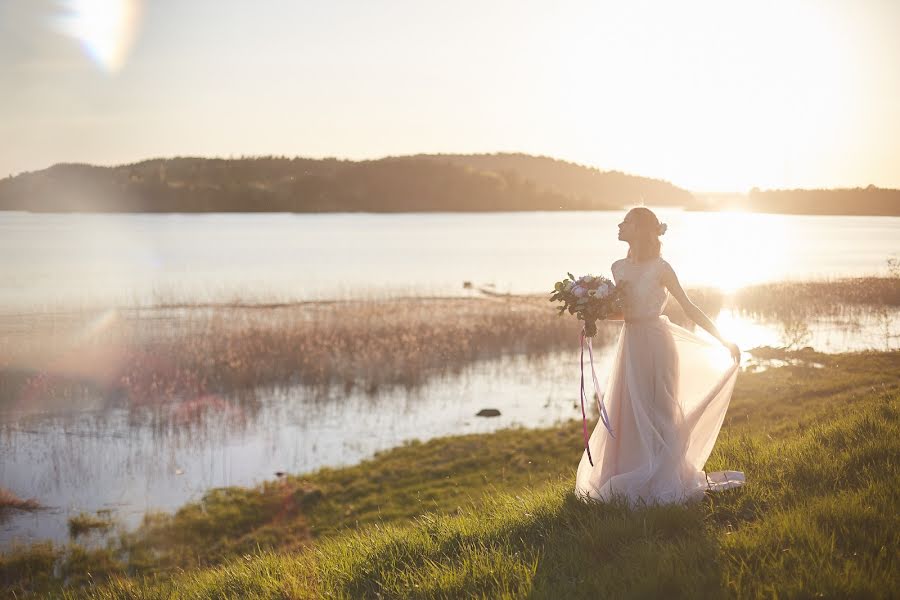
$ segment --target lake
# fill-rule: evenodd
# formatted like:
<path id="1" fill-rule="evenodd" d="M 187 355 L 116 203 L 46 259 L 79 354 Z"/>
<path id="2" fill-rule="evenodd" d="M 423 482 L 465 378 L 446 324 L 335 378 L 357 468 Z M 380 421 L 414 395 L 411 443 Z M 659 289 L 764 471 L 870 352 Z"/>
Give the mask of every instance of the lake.
<path id="1" fill-rule="evenodd" d="M 0 311 L 21 330 L 40 322 L 42 312 L 96 306 L 220 302 L 272 302 L 335 298 L 424 295 L 466 296 L 477 293 L 462 282 L 513 293 L 545 292 L 567 271 L 608 274 L 608 264 L 625 253 L 626 245 L 615 239 L 622 212 L 496 214 L 337 214 L 73 215 L 0 213 Z M 109 508 L 123 526 L 134 527 L 148 509 L 173 510 L 215 486 L 252 484 L 273 478 L 276 471 L 303 473 L 320 467 L 352 464 L 407 441 L 457 433 L 480 433 L 511 426 L 540 427 L 580 417 L 576 383 L 578 364 L 574 339 L 572 352 L 553 351 L 537 357 L 505 356 L 468 364 L 461 372 L 435 375 L 417 389 L 387 388 L 371 394 L 336 386 L 323 392 L 298 385 L 254 390 L 249 398 L 223 395 L 214 409 L 187 414 L 179 403 L 134 407 L 97 400 L 62 409 L 36 411 L 27 406 L 0 406 L 0 484 L 22 497 L 34 497 L 49 508 L 33 513 L 16 513 L 0 523 L 0 549 L 18 540 L 66 540 L 68 516 Z M 900 251 L 900 217 L 816 217 L 658 210 L 669 227 L 662 250 L 686 285 L 712 285 L 728 291 L 753 282 L 887 274 L 885 260 Z M 884 317 L 867 316 L 848 323 L 835 318 L 810 321 L 808 344 L 824 352 L 897 347 L 897 310 Z M 778 323 L 752 319 L 726 309 L 715 317 L 720 329 L 744 348 L 785 343 Z M 612 356 L 612 346 L 597 348 L 597 368 L 602 377 Z M 0 330 L 0 357 L 15 337 Z M 475 417 L 485 407 L 501 409 L 499 418 Z M 580 457 L 580 439 L 572 439 L 573 466 Z"/>
<path id="2" fill-rule="evenodd" d="M 409 295 L 466 295 L 463 282 L 491 286 L 499 292 L 528 293 L 548 291 L 567 271 L 609 275 L 609 264 L 626 254 L 627 245 L 617 240 L 617 226 L 625 212 L 583 212 L 351 214 L 65 214 L 0 213 L 0 310 L 11 312 L 44 310 L 76 306 L 108 306 L 211 302 L 280 302 L 312 299 Z M 750 283 L 886 273 L 885 260 L 900 253 L 900 217 L 845 217 L 703 212 L 657 209 L 660 219 L 670 225 L 663 241 L 663 255 L 674 267 L 683 285 L 709 285 L 728 291 Z"/>

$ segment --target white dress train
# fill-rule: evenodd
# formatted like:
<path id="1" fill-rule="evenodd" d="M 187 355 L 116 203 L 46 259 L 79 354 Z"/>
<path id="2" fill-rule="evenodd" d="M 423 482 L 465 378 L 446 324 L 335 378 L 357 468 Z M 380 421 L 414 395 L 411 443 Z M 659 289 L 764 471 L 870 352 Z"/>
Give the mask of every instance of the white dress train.
<path id="1" fill-rule="evenodd" d="M 577 496 L 608 502 L 615 496 L 623 496 L 630 505 L 683 502 L 702 499 L 705 491 L 717 491 L 743 485 L 746 477 L 739 470 L 705 473 L 703 469 L 720 431 L 730 400 L 739 370 L 727 349 L 673 323 L 662 312 L 670 295 L 660 279 L 666 263 L 661 257 L 637 263 L 625 258 L 612 264 L 612 274 L 617 285 L 627 280 L 630 289 L 623 327 L 619 335 L 606 389 L 602 394 L 614 437 L 610 436 L 602 421 L 598 421 L 588 442 L 594 466 L 584 451 L 577 470 L 575 490 Z"/>

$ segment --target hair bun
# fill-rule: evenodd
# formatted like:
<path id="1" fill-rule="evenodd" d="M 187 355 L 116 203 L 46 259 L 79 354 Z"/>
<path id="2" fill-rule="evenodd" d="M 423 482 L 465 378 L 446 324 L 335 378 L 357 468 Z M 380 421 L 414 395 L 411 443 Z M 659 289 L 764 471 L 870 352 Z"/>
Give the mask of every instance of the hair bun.
<path id="1" fill-rule="evenodd" d="M 666 234 L 665 233 L 667 229 L 667 224 L 665 223 L 660 223 L 658 229 L 658 233 L 656 234 L 660 236 L 664 234 Z"/>

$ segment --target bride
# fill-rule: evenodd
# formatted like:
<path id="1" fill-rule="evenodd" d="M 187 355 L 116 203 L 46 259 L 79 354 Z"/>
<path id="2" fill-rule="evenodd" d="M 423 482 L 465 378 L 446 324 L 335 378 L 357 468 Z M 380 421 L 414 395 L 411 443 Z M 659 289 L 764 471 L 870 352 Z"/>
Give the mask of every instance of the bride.
<path id="1" fill-rule="evenodd" d="M 620 496 L 630 505 L 692 501 L 702 498 L 706 490 L 721 490 L 744 484 L 744 473 L 737 471 L 706 473 L 702 469 L 711 452 L 723 422 L 738 373 L 740 349 L 723 338 L 709 318 L 687 297 L 671 265 L 660 257 L 660 236 L 667 230 L 652 211 L 642 206 L 630 210 L 619 227 L 619 239 L 630 244 L 627 257 L 613 263 L 611 269 L 615 284 L 625 290 L 624 324 L 617 340 L 616 352 L 603 398 L 613 435 L 599 421 L 588 441 L 593 466 L 585 450 L 577 470 L 575 492 L 580 498 L 607 501 Z M 729 349 L 731 356 L 719 345 L 671 322 L 662 312 L 670 294 L 678 300 L 686 315 Z"/>

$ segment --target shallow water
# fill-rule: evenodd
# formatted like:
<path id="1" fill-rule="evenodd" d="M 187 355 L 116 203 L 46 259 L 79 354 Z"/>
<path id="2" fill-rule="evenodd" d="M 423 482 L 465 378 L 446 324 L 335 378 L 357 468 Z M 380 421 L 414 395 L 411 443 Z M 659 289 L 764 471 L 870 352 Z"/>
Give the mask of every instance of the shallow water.
<path id="1" fill-rule="evenodd" d="M 67 539 L 67 517 L 108 508 L 122 525 L 133 528 L 147 510 L 172 511 L 216 486 L 249 485 L 274 478 L 276 470 L 302 474 L 324 466 L 351 465 L 412 439 L 426 440 L 443 435 L 487 432 L 512 426 L 543 427 L 582 416 L 578 396 L 578 347 L 573 339 L 573 349 L 534 357 L 510 356 L 468 364 L 459 373 L 436 376 L 418 389 L 384 388 L 373 395 L 334 387 L 323 390 L 304 387 L 258 389 L 248 398 L 206 397 L 193 402 L 149 407 L 110 406 L 102 401 L 80 403 L 84 410 L 37 412 L 25 405 L 0 413 L 0 482 L 21 497 L 34 497 L 49 509 L 32 513 L 15 512 L 0 525 L 0 549 L 16 540 Z M 810 320 L 803 344 L 827 351 L 900 348 L 900 312 L 892 310 L 887 318 L 890 337 L 884 338 L 884 319 L 871 313 L 848 322 L 837 319 Z M 749 319 L 732 311 L 723 311 L 715 318 L 722 332 L 746 350 L 759 345 L 785 345 L 783 324 Z M 596 349 L 596 369 L 603 383 L 612 357 L 614 341 Z M 755 370 L 778 364 L 745 356 L 744 368 Z M 475 417 L 481 408 L 498 408 L 502 415 L 493 418 Z M 581 454 L 580 439 L 572 439 L 573 465 Z M 590 405 L 591 425 L 596 421 L 596 410 Z M 592 390 L 589 376 L 586 381 L 588 393 Z"/>
<path id="2" fill-rule="evenodd" d="M 0 482 L 21 496 L 35 497 L 52 510 L 17 514 L 0 525 L 0 540 L 5 546 L 14 538 L 65 540 L 67 516 L 109 508 L 124 525 L 135 526 L 147 509 L 173 510 L 212 487 L 251 484 L 274 478 L 275 471 L 308 472 L 319 467 L 355 464 L 376 452 L 415 439 L 424 440 L 453 433 L 481 433 L 512 426 L 541 427 L 580 416 L 573 374 L 576 368 L 574 351 L 534 358 L 508 357 L 469 365 L 458 375 L 437 377 L 418 390 L 385 390 L 373 397 L 359 391 L 347 394 L 339 387 L 324 393 L 302 387 L 259 390 L 249 407 L 232 398 L 209 399 L 187 416 L 179 405 L 58 414 L 3 413 L 0 428 Z M 500 408 L 501 416 L 488 418 L 474 416 L 483 408 Z M 609 360 L 608 353 L 598 356 L 597 367 L 602 370 Z M 577 440 L 573 440 L 573 461 L 578 455 Z"/>

